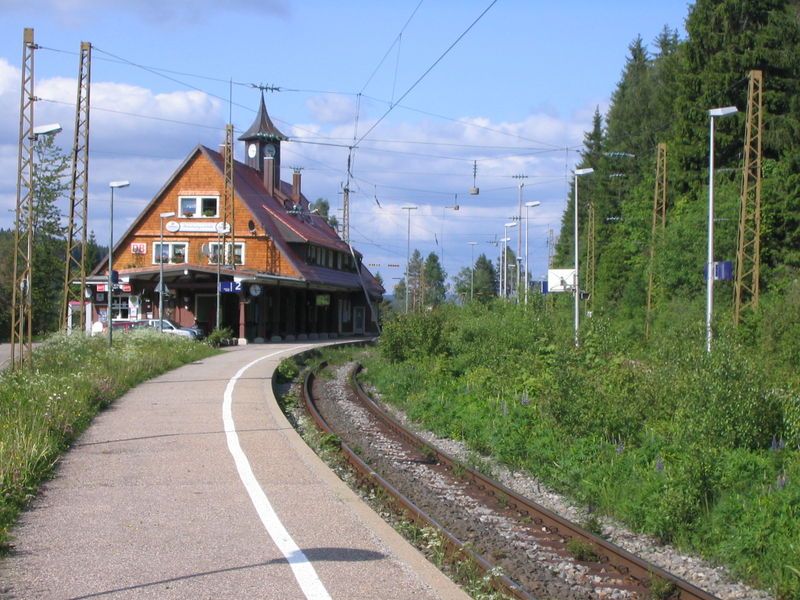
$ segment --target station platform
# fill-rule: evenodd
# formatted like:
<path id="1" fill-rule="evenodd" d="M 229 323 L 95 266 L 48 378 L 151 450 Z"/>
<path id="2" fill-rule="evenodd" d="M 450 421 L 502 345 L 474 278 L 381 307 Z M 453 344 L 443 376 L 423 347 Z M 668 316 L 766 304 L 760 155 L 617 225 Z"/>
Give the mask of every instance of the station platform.
<path id="1" fill-rule="evenodd" d="M 0 598 L 151 598 L 371 599 L 466 599 L 466 595 L 385 523 L 310 450 L 282 414 L 272 393 L 271 376 L 281 359 L 313 345 L 305 342 L 233 347 L 219 355 L 179 368 L 136 387 L 100 414 L 62 460 L 55 477 L 46 484 L 14 529 L 14 550 L 0 561 Z"/>

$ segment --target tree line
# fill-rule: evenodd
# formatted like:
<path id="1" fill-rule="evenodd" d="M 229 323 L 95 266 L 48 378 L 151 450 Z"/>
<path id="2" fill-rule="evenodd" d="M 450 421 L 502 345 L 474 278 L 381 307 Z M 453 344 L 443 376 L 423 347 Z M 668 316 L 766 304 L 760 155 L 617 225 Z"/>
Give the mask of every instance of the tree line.
<path id="1" fill-rule="evenodd" d="M 66 224 L 59 205 L 65 202 L 68 194 L 67 174 L 69 159 L 55 143 L 53 136 L 42 136 L 37 139 L 34 146 L 34 161 L 32 215 L 32 279 L 31 283 L 32 329 L 36 336 L 57 330 L 60 325 L 66 257 Z M 0 229 L 0 340 L 8 339 L 10 335 L 12 302 L 12 288 L 14 281 L 15 233 L 13 229 Z M 93 231 L 87 243 L 86 270 L 91 270 L 107 252 L 107 248 L 98 245 Z"/>
<path id="2" fill-rule="evenodd" d="M 698 0 L 690 9 L 686 22 L 687 39 L 680 39 L 676 31 L 665 26 L 650 48 L 639 35 L 630 43 L 628 57 L 606 115 L 596 110 L 591 130 L 586 133 L 578 168 L 591 167 L 595 173 L 580 178 L 578 215 L 582 265 L 587 258 L 590 204 L 594 205 L 595 279 L 592 309 L 631 318 L 643 327 L 647 291 L 657 143 L 667 144 L 667 225 L 656 249 L 653 268 L 656 277 L 655 302 L 663 326 L 669 326 L 674 313 L 700 310 L 704 289 L 708 189 L 709 109 L 735 105 L 740 113 L 716 121 L 715 148 L 715 260 L 735 260 L 742 181 L 742 161 L 750 69 L 763 71 L 764 91 L 761 252 L 761 287 L 766 293 L 781 294 L 794 282 L 800 269 L 800 15 L 800 3 L 795 0 Z M 574 198 L 570 193 L 554 258 L 554 266 L 570 266 L 574 259 L 573 240 Z M 731 308 L 733 284 L 721 282 L 717 301 L 723 312 Z M 591 283 L 583 279 L 581 288 L 588 291 Z"/>

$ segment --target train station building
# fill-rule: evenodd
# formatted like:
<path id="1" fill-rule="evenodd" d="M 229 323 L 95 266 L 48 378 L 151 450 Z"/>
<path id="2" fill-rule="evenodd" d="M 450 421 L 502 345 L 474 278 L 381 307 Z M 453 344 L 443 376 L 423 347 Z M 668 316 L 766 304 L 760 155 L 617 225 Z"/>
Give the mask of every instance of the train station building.
<path id="1" fill-rule="evenodd" d="M 89 326 L 106 323 L 109 307 L 115 324 L 159 317 L 159 278 L 164 275 L 164 316 L 183 326 L 200 325 L 207 333 L 216 326 L 218 289 L 221 327 L 230 327 L 241 343 L 316 339 L 377 332 L 377 308 L 385 289 L 362 263 L 362 256 L 341 238 L 324 217 L 311 211 L 301 188 L 301 173 L 295 170 L 291 184 L 280 180 L 281 142 L 287 139 L 270 120 L 263 98 L 253 125 L 238 139 L 245 144 L 245 163 L 233 160 L 233 206 L 227 210 L 228 222 L 224 221 L 225 156 L 201 144 L 192 151 L 113 247 L 113 267 L 120 275 L 109 304 L 107 285 L 107 259 L 88 278 Z"/>

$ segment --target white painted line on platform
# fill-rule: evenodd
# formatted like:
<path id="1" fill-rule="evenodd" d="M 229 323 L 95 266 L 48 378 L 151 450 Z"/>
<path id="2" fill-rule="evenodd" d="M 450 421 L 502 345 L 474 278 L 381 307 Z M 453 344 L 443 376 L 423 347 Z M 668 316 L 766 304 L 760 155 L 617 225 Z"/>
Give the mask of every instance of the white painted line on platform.
<path id="1" fill-rule="evenodd" d="M 234 459 L 239 474 L 258 514 L 268 533 L 288 562 L 296 579 L 307 599 L 312 600 L 330 600 L 330 596 L 309 560 L 293 540 L 275 512 L 265 493 L 259 484 L 248 460 L 240 445 L 232 415 L 232 403 L 233 391 L 237 381 L 247 369 L 261 361 L 287 351 L 301 348 L 293 347 L 271 353 L 254 360 L 240 369 L 229 381 L 224 392 L 223 413 L 223 421 L 229 450 Z"/>

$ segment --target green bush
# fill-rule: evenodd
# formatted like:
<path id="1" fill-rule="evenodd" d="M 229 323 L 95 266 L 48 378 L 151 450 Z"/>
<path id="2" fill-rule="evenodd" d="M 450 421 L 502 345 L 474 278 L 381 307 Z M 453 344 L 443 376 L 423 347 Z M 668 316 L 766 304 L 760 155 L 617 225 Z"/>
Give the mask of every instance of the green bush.
<path id="1" fill-rule="evenodd" d="M 215 348 L 219 347 L 235 337 L 232 328 L 225 328 L 215 329 L 207 336 L 206 341 L 209 345 Z"/>
<path id="2" fill-rule="evenodd" d="M 294 381 L 298 376 L 300 372 L 300 369 L 297 363 L 293 357 L 289 357 L 282 360 L 276 370 L 276 378 L 278 383 L 286 383 Z"/>
<path id="3" fill-rule="evenodd" d="M 711 355 L 705 352 L 702 313 L 692 301 L 662 306 L 654 336 L 646 344 L 628 337 L 638 328 L 615 322 L 596 317 L 583 322 L 580 348 L 575 348 L 566 304 L 556 299 L 545 313 L 545 302 L 537 310 L 498 302 L 455 307 L 400 318 L 386 325 L 379 352 L 369 355 L 365 377 L 412 418 L 437 433 L 462 440 L 477 454 L 490 454 L 514 468 L 527 468 L 555 488 L 625 521 L 631 526 L 728 564 L 743 578 L 772 588 L 781 597 L 797 597 L 800 556 L 800 459 L 800 396 L 797 376 L 786 362 L 795 343 L 781 336 L 775 323 L 765 326 L 752 319 L 746 332 L 719 322 Z M 671 320 L 689 327 L 680 332 L 666 327 Z M 776 310 L 768 300 L 764 309 L 776 319 Z"/>

